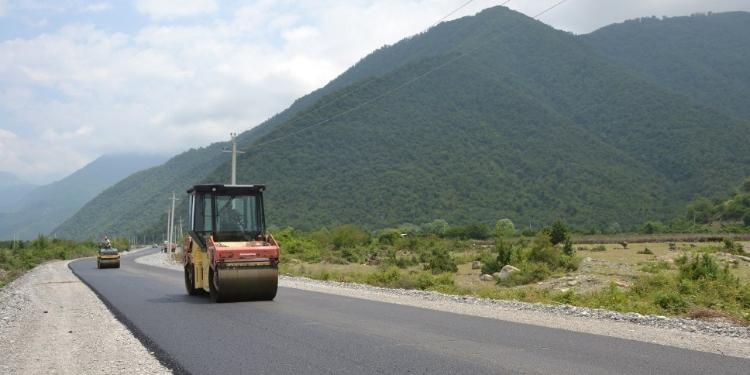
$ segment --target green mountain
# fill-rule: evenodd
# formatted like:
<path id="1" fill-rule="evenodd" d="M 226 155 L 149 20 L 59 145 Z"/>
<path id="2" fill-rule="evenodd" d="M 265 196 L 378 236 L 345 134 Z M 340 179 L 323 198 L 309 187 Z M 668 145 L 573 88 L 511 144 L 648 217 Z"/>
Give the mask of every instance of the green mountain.
<path id="1" fill-rule="evenodd" d="M 520 226 L 539 227 L 561 217 L 578 227 L 633 226 L 646 220 L 671 217 L 696 195 L 703 195 L 737 184 L 750 170 L 750 122 L 674 89 L 601 53 L 580 37 L 562 32 L 500 6 L 473 16 L 441 24 L 423 33 L 377 50 L 322 89 L 296 102 L 291 108 L 244 137 L 246 153 L 239 160 L 239 183 L 267 183 L 267 212 L 269 224 L 309 228 L 346 223 L 377 227 L 444 218 L 452 224 L 488 222 L 508 216 Z M 63 225 L 58 232 L 80 237 L 105 229 L 126 234 L 160 227 L 167 201 L 164 193 L 152 201 L 144 186 L 153 183 L 155 176 L 133 176 L 105 192 Z M 172 180 L 171 188 L 179 191 L 196 182 L 228 181 L 226 158 L 205 176 L 187 172 L 188 179 Z M 127 211 L 111 201 L 130 186 L 143 200 L 127 199 Z M 205 170 L 188 162 L 183 168 Z M 722 34 L 721 38 L 745 37 Z"/>
<path id="2" fill-rule="evenodd" d="M 748 90 L 750 81 L 750 12 L 729 12 L 716 14 L 697 14 L 690 16 L 659 19 L 655 17 L 638 19 L 608 26 L 580 38 L 582 42 L 590 46 L 603 55 L 678 93 L 691 97 L 698 103 L 703 103 L 750 120 L 750 96 Z"/>
<path id="3" fill-rule="evenodd" d="M 134 172 L 163 162 L 164 157 L 151 155 L 122 154 L 118 155 L 106 155 L 99 158 L 61 180 L 45 185 L 30 189 L 6 212 L 0 214 L 0 238 L 10 238 L 15 232 L 20 239 L 30 239 L 35 237 L 39 234 L 48 234 L 57 226 L 80 209 L 83 205 L 108 187 Z"/>

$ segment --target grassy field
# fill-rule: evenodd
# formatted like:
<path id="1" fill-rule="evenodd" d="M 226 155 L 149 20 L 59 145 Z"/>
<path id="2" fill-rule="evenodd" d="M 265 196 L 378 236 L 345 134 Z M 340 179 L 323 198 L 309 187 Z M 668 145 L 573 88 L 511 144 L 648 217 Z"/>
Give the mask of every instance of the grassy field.
<path id="1" fill-rule="evenodd" d="M 740 259 L 739 255 L 750 250 L 750 242 L 662 242 L 585 244 L 573 243 L 574 256 L 563 255 L 562 246 L 541 245 L 538 239 L 511 239 L 507 248 L 514 248 L 508 262 L 519 268 L 521 276 L 502 281 L 481 281 L 481 273 L 498 270 L 498 265 L 491 267 L 484 263 L 494 261 L 502 250 L 492 241 L 479 241 L 431 238 L 397 238 L 384 241 L 380 238 L 370 238 L 347 248 L 335 247 L 329 239 L 286 234 L 281 234 L 282 250 L 281 273 L 318 279 L 362 283 L 388 287 L 431 290 L 452 294 L 471 295 L 488 298 L 511 299 L 529 302 L 562 303 L 627 312 L 700 318 L 723 319 L 744 324 L 750 323 L 750 263 Z M 456 269 L 434 270 L 435 260 L 444 251 Z M 482 260 L 482 269 L 472 268 L 472 262 Z"/>
<path id="2" fill-rule="evenodd" d="M 55 239 L 43 236 L 39 236 L 36 240 L 28 241 L 0 241 L 0 287 L 4 286 L 30 269 L 46 261 L 59 259 L 60 260 L 72 259 L 95 255 L 98 248 L 97 244 L 89 241 L 83 242 Z M 127 249 L 129 245 L 126 239 L 114 239 L 113 244 L 117 248 Z"/>

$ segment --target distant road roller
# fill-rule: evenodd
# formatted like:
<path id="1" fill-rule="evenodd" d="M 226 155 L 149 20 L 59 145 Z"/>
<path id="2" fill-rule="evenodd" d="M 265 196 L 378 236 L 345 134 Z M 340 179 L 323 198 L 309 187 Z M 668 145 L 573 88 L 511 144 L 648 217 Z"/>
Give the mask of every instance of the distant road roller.
<path id="1" fill-rule="evenodd" d="M 187 191 L 189 195 L 189 236 L 185 240 L 183 255 L 185 284 L 188 295 L 208 293 L 212 301 L 217 302 L 248 300 L 273 300 L 277 292 L 278 279 L 279 245 L 271 235 L 266 233 L 263 203 L 264 185 L 196 185 Z"/>
<path id="2" fill-rule="evenodd" d="M 120 268 L 120 257 L 119 250 L 115 248 L 109 247 L 101 247 L 97 253 L 97 268 Z"/>

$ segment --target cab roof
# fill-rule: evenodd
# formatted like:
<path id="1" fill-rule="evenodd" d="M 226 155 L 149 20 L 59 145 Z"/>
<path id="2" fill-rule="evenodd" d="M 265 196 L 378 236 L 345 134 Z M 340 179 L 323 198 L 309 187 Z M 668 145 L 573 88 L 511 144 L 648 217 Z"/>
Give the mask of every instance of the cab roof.
<path id="1" fill-rule="evenodd" d="M 186 192 L 189 194 L 196 192 L 198 193 L 215 192 L 219 194 L 229 194 L 233 195 L 250 194 L 256 194 L 265 191 L 265 185 L 235 185 L 213 184 L 201 184 L 199 185 L 195 185 Z"/>

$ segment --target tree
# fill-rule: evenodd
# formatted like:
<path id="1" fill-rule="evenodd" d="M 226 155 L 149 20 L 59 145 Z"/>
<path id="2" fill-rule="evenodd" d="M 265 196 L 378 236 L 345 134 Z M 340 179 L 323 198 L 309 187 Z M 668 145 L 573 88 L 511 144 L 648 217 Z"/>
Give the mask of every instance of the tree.
<path id="1" fill-rule="evenodd" d="M 572 240 L 571 242 L 570 238 L 567 238 L 564 242 L 563 247 L 563 251 L 565 255 L 571 256 L 575 254 L 575 250 L 573 247 Z"/>
<path id="2" fill-rule="evenodd" d="M 445 234 L 449 227 L 448 221 L 441 219 L 437 219 L 429 223 L 422 224 L 422 232 L 424 233 L 437 235 L 442 237 Z"/>
<path id="3" fill-rule="evenodd" d="M 333 229 L 331 232 L 332 236 L 332 242 L 335 248 L 338 249 L 366 244 L 370 238 L 369 233 L 360 228 L 353 225 L 344 225 Z"/>
<path id="4" fill-rule="evenodd" d="M 750 193 L 750 177 L 747 177 L 744 181 L 742 185 L 742 191 L 746 193 Z"/>
<path id="5" fill-rule="evenodd" d="M 510 219 L 506 218 L 497 221 L 495 227 L 495 231 L 496 237 L 500 238 L 507 237 L 514 235 L 516 231 L 514 224 Z"/>
<path id="6" fill-rule="evenodd" d="M 691 221 L 695 220 L 696 223 L 705 224 L 709 223 L 713 217 L 714 211 L 713 205 L 709 199 L 703 198 L 697 199 L 687 207 L 687 219 Z"/>
<path id="7" fill-rule="evenodd" d="M 565 241 L 569 239 L 570 233 L 569 235 L 569 230 L 565 224 L 562 220 L 558 219 L 558 220 L 554 222 L 550 230 L 549 235 L 552 245 L 556 245 Z"/>
<path id="8" fill-rule="evenodd" d="M 750 227 L 750 211 L 747 211 L 743 216 L 743 222 L 746 227 Z"/>

